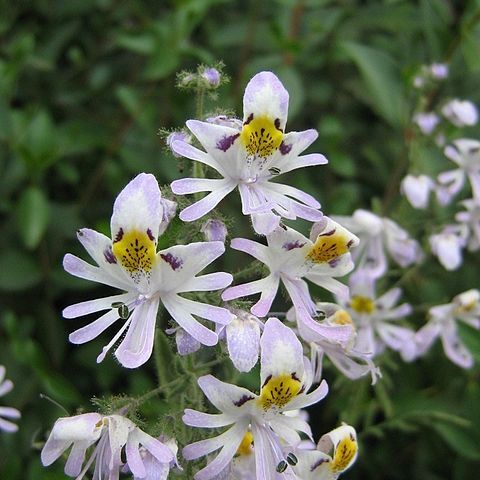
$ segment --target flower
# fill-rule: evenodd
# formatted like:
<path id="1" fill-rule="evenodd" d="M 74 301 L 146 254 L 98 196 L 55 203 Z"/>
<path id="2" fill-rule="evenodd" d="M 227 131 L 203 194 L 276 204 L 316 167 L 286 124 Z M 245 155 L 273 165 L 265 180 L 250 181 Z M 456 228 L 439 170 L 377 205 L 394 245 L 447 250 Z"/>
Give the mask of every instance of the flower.
<path id="1" fill-rule="evenodd" d="M 437 256 L 439 261 L 445 269 L 450 271 L 458 269 L 461 265 L 463 260 L 462 249 L 466 246 L 468 238 L 468 231 L 465 225 L 446 225 L 440 233 L 431 235 L 429 239 L 430 246 L 433 254 Z"/>
<path id="2" fill-rule="evenodd" d="M 216 69 L 212 67 L 208 67 L 210 68 L 205 68 L 201 74 L 202 77 L 206 82 L 209 87 L 214 88 L 218 87 L 220 85 L 221 77 L 220 72 Z"/>
<path id="3" fill-rule="evenodd" d="M 440 119 L 438 115 L 432 112 L 420 112 L 414 115 L 413 120 L 417 125 L 423 134 L 430 135 L 434 130 L 438 123 L 439 123 Z"/>
<path id="4" fill-rule="evenodd" d="M 223 243 L 225 242 L 228 232 L 226 227 L 224 223 L 220 220 L 216 219 L 208 219 L 203 225 L 201 229 L 207 241 L 220 241 Z"/>
<path id="5" fill-rule="evenodd" d="M 93 480 L 109 480 L 118 479 L 120 470 L 125 462 L 121 457 L 124 451 L 128 466 L 135 478 L 145 479 L 147 475 L 148 462 L 144 461 L 140 452 L 141 446 L 153 456 L 161 464 L 167 465 L 175 459 L 175 455 L 166 445 L 142 431 L 130 420 L 120 415 L 103 416 L 98 413 L 88 413 L 75 416 L 60 418 L 55 423 L 47 441 L 44 446 L 41 453 L 41 461 L 44 466 L 49 466 L 59 458 L 67 450 L 72 446 L 64 471 L 66 475 L 81 480 L 95 461 Z M 87 449 L 96 443 L 94 450 L 83 468 Z"/>
<path id="6" fill-rule="evenodd" d="M 8 432 L 15 432 L 18 430 L 18 426 L 12 422 L 1 417 L 3 417 L 14 419 L 19 419 L 21 416 L 20 412 L 16 409 L 11 407 L 0 407 L 0 430 Z M 2 397 L 13 389 L 14 385 L 12 381 L 5 378 L 6 370 L 4 366 L 0 364 L 0 397 Z"/>
<path id="7" fill-rule="evenodd" d="M 171 151 L 175 157 L 180 158 L 181 156 L 176 153 L 172 148 L 173 142 L 178 141 L 180 141 L 191 144 L 192 139 L 191 135 L 183 131 L 175 131 L 173 132 L 172 132 L 166 137 L 165 142 L 168 147 Z"/>
<path id="8" fill-rule="evenodd" d="M 390 254 L 397 264 L 404 268 L 414 263 L 420 262 L 423 257 L 421 249 L 417 241 L 411 238 L 405 230 L 389 218 L 378 216 L 368 210 L 357 209 L 352 216 L 334 216 L 334 218 L 359 237 L 360 246 L 352 252 L 353 259 L 358 269 L 367 270 L 375 279 L 380 277 L 387 271 L 387 263 L 385 249 Z"/>
<path id="9" fill-rule="evenodd" d="M 468 199 L 461 202 L 462 206 L 467 210 L 459 212 L 455 215 L 456 221 L 468 228 L 468 249 L 471 251 L 476 251 L 480 249 L 480 198 L 471 198 L 473 199 Z"/>
<path id="10" fill-rule="evenodd" d="M 350 297 L 347 301 L 341 297 L 337 297 L 337 302 L 350 313 L 357 329 L 357 334 L 354 350 L 372 357 L 378 356 L 387 346 L 393 350 L 398 351 L 406 361 L 413 359 L 415 353 L 414 344 L 414 332 L 408 328 L 390 323 L 411 314 L 412 309 L 409 304 L 396 305 L 403 291 L 399 288 L 393 288 L 377 298 L 375 294 L 375 281 L 367 271 L 357 270 L 350 278 Z"/>
<path id="11" fill-rule="evenodd" d="M 467 100 L 463 100 L 453 99 L 442 107 L 442 114 L 453 124 L 458 127 L 471 126 L 475 125 L 478 120 L 478 111 L 475 104 Z"/>
<path id="12" fill-rule="evenodd" d="M 440 337 L 442 341 L 444 351 L 447 357 L 454 363 L 463 368 L 469 368 L 473 366 L 474 361 L 471 354 L 458 335 L 458 329 L 457 322 L 461 321 L 476 329 L 480 329 L 480 292 L 475 289 L 471 289 L 456 296 L 451 303 L 441 305 L 430 308 L 429 313 L 430 320 L 415 334 L 416 353 L 418 357 L 424 355 L 434 342 L 436 338 Z"/>
<path id="13" fill-rule="evenodd" d="M 234 319 L 226 326 L 219 326 L 219 330 L 224 332 L 229 355 L 232 362 L 237 369 L 242 372 L 248 372 L 256 365 L 260 351 L 260 344 L 261 328 L 263 328 L 263 323 L 256 317 L 247 312 L 240 310 L 234 310 Z"/>
<path id="14" fill-rule="evenodd" d="M 474 198 L 480 200 L 480 141 L 463 138 L 454 141 L 453 145 L 449 145 L 444 149 L 444 153 L 447 157 L 458 165 L 458 169 L 451 170 L 440 173 L 437 178 L 439 185 L 437 188 L 437 200 L 443 205 L 450 203 L 453 197 L 458 194 L 464 185 L 466 178 L 469 180 Z"/>
<path id="15" fill-rule="evenodd" d="M 431 178 L 425 175 L 414 176 L 412 175 L 407 175 L 403 180 L 401 184 L 401 192 L 405 195 L 412 206 L 418 209 L 425 209 L 428 205 L 430 192 L 435 188 L 435 183 Z"/>
<path id="16" fill-rule="evenodd" d="M 296 309 L 297 320 L 304 323 L 305 328 L 314 329 L 319 333 L 344 343 L 348 340 L 351 332 L 348 326 L 333 327 L 319 324 L 310 317 L 316 312 L 314 303 L 310 296 L 305 278 L 329 291 L 343 295 L 347 294 L 347 287 L 332 277 L 345 275 L 354 268 L 349 251 L 359 243 L 357 237 L 331 219 L 325 217 L 312 230 L 313 241 L 308 239 L 300 233 L 288 227 L 279 227 L 267 237 L 267 247 L 251 240 L 238 238 L 232 240 L 231 247 L 249 254 L 266 265 L 271 272 L 267 277 L 244 284 L 228 288 L 223 292 L 222 297 L 225 301 L 261 292 L 260 300 L 250 309 L 253 314 L 262 317 L 268 314 L 278 289 L 281 280 L 284 284 Z"/>
<path id="17" fill-rule="evenodd" d="M 302 328 L 302 323 L 299 323 L 298 334 L 310 345 L 310 358 L 314 375 L 314 383 L 318 383 L 321 380 L 323 371 L 323 359 L 324 355 L 328 357 L 332 364 L 342 372 L 348 379 L 355 380 L 369 373 L 370 373 L 373 386 L 381 375 L 379 368 L 375 366 L 369 355 L 359 351 L 354 348 L 356 335 L 354 323 L 349 313 L 339 306 L 333 303 L 323 302 L 316 303 L 317 312 L 317 316 L 324 316 L 323 324 L 336 326 L 341 325 L 348 325 L 352 327 L 352 333 L 349 342 L 343 345 L 338 342 L 329 339 L 310 329 L 306 330 Z M 287 314 L 287 319 L 291 321 L 295 321 L 295 311 L 292 307 Z"/>
<path id="18" fill-rule="evenodd" d="M 112 240 L 100 233 L 86 228 L 79 230 L 77 237 L 98 266 L 93 266 L 73 255 L 67 254 L 64 259 L 64 267 L 67 272 L 78 277 L 112 286 L 126 291 L 122 294 L 76 304 L 63 309 L 64 318 L 74 318 L 104 310 L 109 310 L 95 321 L 70 334 L 69 338 L 72 343 L 82 344 L 95 338 L 120 318 L 123 322 L 122 327 L 97 358 L 100 363 L 112 346 L 122 337 L 115 354 L 122 365 L 128 368 L 135 368 L 146 362 L 152 353 L 157 312 L 160 301 L 175 321 L 200 343 L 211 346 L 218 342 L 217 334 L 196 320 L 192 315 L 220 323 L 228 323 L 232 316 L 226 309 L 201 303 L 180 296 L 183 292 L 215 290 L 225 287 L 231 283 L 232 275 L 221 272 L 195 276 L 204 268 L 223 253 L 225 248 L 222 242 L 203 242 L 175 246 L 156 252 L 158 232 L 162 222 L 162 210 L 161 196 L 157 181 L 153 175 L 141 173 L 124 188 L 115 201 L 111 223 Z"/>
<path id="19" fill-rule="evenodd" d="M 285 446 L 296 447 L 300 442 L 299 431 L 311 437 L 310 426 L 301 418 L 284 415 L 287 412 L 311 405 L 323 399 L 329 390 L 324 380 L 312 393 L 307 393 L 312 383 L 312 374 L 310 365 L 307 359 L 303 357 L 302 345 L 292 331 L 275 318 L 271 318 L 266 322 L 261 341 L 260 395 L 255 394 L 244 388 L 222 382 L 211 375 L 200 377 L 198 381 L 200 387 L 212 404 L 223 413 L 217 414 L 209 414 L 187 409 L 182 419 L 187 425 L 206 428 L 215 428 L 232 425 L 228 430 L 216 437 L 200 441 L 186 446 L 183 450 L 184 457 L 189 461 L 221 449 L 217 457 L 195 475 L 195 480 L 208 480 L 223 472 L 229 465 L 234 456 L 242 446 L 249 448 L 248 438 L 252 439 L 255 447 L 256 479 L 261 480 L 274 480 L 276 475 L 276 466 L 285 459 Z M 247 432 L 251 432 L 252 437 L 247 436 Z"/>
<path id="20" fill-rule="evenodd" d="M 280 217 L 291 219 L 299 217 L 315 222 L 321 218 L 320 205 L 312 196 L 294 187 L 271 182 L 274 177 L 302 167 L 325 164 L 327 160 L 321 154 L 310 154 L 299 157 L 300 153 L 316 140 L 318 133 L 314 130 L 285 133 L 289 95 L 273 72 L 261 72 L 253 77 L 247 85 L 244 96 L 244 110 L 243 125 L 239 128 L 233 121 L 227 126 L 224 121 L 212 123 L 190 120 L 186 124 L 206 151 L 200 150 L 183 141 L 174 141 L 172 147 L 178 154 L 210 166 L 221 175 L 222 179 L 188 178 L 173 181 L 171 185 L 173 192 L 181 195 L 202 192 L 211 192 L 206 196 L 180 212 L 180 218 L 185 221 L 193 221 L 207 214 L 229 193 L 238 186 L 241 198 L 243 214 L 252 216 L 253 227 L 258 234 L 269 234 L 279 225 Z"/>
<path id="21" fill-rule="evenodd" d="M 429 69 L 431 74 L 433 78 L 438 80 L 442 80 L 448 77 L 449 72 L 449 68 L 447 64 L 439 63 L 434 63 L 430 65 Z"/>
<path id="22" fill-rule="evenodd" d="M 335 480 L 344 472 L 354 464 L 358 454 L 358 446 L 355 428 L 345 424 L 337 428 L 322 436 L 316 449 L 309 450 L 299 449 L 294 453 L 299 462 L 292 468 L 300 480 Z"/>

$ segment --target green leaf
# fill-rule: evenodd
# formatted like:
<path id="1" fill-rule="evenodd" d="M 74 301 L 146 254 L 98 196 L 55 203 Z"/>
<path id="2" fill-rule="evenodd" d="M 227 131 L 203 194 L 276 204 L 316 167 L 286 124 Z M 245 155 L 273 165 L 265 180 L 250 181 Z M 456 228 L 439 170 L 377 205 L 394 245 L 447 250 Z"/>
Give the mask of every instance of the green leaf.
<path id="1" fill-rule="evenodd" d="M 13 291 L 23 290 L 31 287 L 40 282 L 42 276 L 40 269 L 37 263 L 28 255 L 18 250 L 11 249 L 2 252 L 0 255 L 0 290 Z"/>
<path id="2" fill-rule="evenodd" d="M 480 450 L 478 446 L 480 443 L 480 436 L 472 429 L 459 426 L 455 424 L 438 421 L 432 424 L 432 426 L 451 448 L 463 457 L 474 460 L 480 460 Z"/>
<path id="3" fill-rule="evenodd" d="M 22 193 L 18 206 L 17 216 L 19 233 L 26 248 L 31 250 L 37 247 L 42 238 L 49 223 L 50 213 L 49 204 L 44 192 L 37 187 L 30 187 Z"/>
<path id="4" fill-rule="evenodd" d="M 383 51 L 355 43 L 351 42 L 345 42 L 341 44 L 343 50 L 359 69 L 366 87 L 368 95 L 367 99 L 374 110 L 386 120 L 391 125 L 395 127 L 400 127 L 404 122 L 406 115 L 406 100 L 401 81 L 400 71 L 391 57 Z"/>

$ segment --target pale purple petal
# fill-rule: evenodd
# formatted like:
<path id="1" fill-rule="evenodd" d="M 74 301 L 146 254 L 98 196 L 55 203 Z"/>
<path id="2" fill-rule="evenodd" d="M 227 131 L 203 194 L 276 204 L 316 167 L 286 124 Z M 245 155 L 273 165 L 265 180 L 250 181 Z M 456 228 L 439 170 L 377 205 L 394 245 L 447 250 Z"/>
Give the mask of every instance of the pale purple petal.
<path id="1" fill-rule="evenodd" d="M 187 292 L 194 291 L 212 291 L 221 289 L 226 287 L 232 283 L 233 278 L 231 274 L 223 272 L 215 272 L 217 273 L 212 273 L 201 276 L 191 278 L 191 279 L 186 281 L 182 286 L 177 289 L 177 293 Z"/>
<path id="2" fill-rule="evenodd" d="M 185 409 L 184 414 L 182 418 L 183 422 L 187 425 L 195 427 L 208 428 L 218 428 L 229 425 L 234 423 L 234 419 L 230 416 L 225 414 L 210 414 L 190 409 Z"/>
<path id="3" fill-rule="evenodd" d="M 117 302 L 127 304 L 135 298 L 135 295 L 127 293 L 127 294 L 116 295 L 88 301 L 82 302 L 66 307 L 62 312 L 63 317 L 68 319 L 75 318 L 93 313 L 104 310 L 108 310 L 112 309 L 112 304 Z"/>
<path id="4" fill-rule="evenodd" d="M 178 303 L 187 311 L 192 314 L 211 321 L 225 325 L 229 324 L 233 318 L 233 316 L 231 312 L 225 308 L 211 305 L 191 300 L 181 297 L 177 297 Z"/>
<path id="5" fill-rule="evenodd" d="M 261 235 L 268 235 L 274 231 L 278 226 L 280 222 L 280 217 L 272 213 L 260 213 L 251 215 L 253 228 L 254 228 L 255 232 Z"/>
<path id="6" fill-rule="evenodd" d="M 260 342 L 261 350 L 261 380 L 260 382 L 262 386 L 268 376 L 276 377 L 283 375 L 290 375 L 294 374 L 303 383 L 304 376 L 303 347 L 293 331 L 288 327 L 284 325 L 276 318 L 271 318 L 267 320 Z"/>
<path id="7" fill-rule="evenodd" d="M 118 311 L 116 309 L 112 309 L 112 310 L 103 315 L 91 323 L 73 332 L 69 336 L 69 342 L 76 344 L 82 344 L 87 342 L 95 338 L 99 335 L 119 319 Z"/>
<path id="8" fill-rule="evenodd" d="M 192 205 L 184 209 L 179 215 L 180 219 L 187 222 L 197 220 L 215 208 L 221 200 L 233 190 L 237 185 L 233 182 L 229 181 L 230 182 L 223 182 L 221 187 L 214 191 L 213 191 L 203 198 Z"/>
<path id="9" fill-rule="evenodd" d="M 6 394 L 12 390 L 14 386 L 13 382 L 10 380 L 6 380 L 2 382 L 2 378 L 0 375 L 0 397 Z"/>
<path id="10" fill-rule="evenodd" d="M 90 442 L 86 441 L 82 442 L 75 442 L 69 455 L 64 470 L 66 474 L 71 477 L 75 477 L 79 475 L 81 471 L 83 462 L 84 462 L 87 448 L 90 446 Z"/>
<path id="11" fill-rule="evenodd" d="M 198 378 L 198 383 L 205 395 L 214 406 L 220 411 L 234 415 L 240 415 L 242 407 L 258 397 L 245 388 L 223 382 L 210 375 L 206 375 Z"/>
<path id="12" fill-rule="evenodd" d="M 226 289 L 222 294 L 222 300 L 227 301 L 238 298 L 251 295 L 260 292 L 264 289 L 265 285 L 265 278 L 257 280 L 248 283 L 231 287 Z"/>
<path id="13" fill-rule="evenodd" d="M 226 336 L 228 351 L 231 359 L 235 367 L 242 372 L 249 372 L 255 365 L 258 359 L 260 348 L 260 328 L 257 322 L 252 319 L 243 319 L 236 317 L 226 328 Z"/>
<path id="14" fill-rule="evenodd" d="M 417 331 L 415 335 L 415 342 L 418 356 L 422 356 L 431 346 L 437 338 L 441 333 L 442 328 L 439 323 L 430 321 Z"/>
<path id="15" fill-rule="evenodd" d="M 298 395 L 294 398 L 288 403 L 288 410 L 294 410 L 304 408 L 314 404 L 322 400 L 327 394 L 329 389 L 327 383 L 324 379 L 318 388 L 314 390 L 310 393 L 305 395 Z"/>
<path id="16" fill-rule="evenodd" d="M 319 202 L 315 198 L 309 194 L 303 191 L 292 186 L 270 182 L 268 185 L 268 190 L 276 193 L 281 195 L 285 195 L 293 198 L 302 202 L 306 205 L 318 210 L 321 206 Z"/>
<path id="17" fill-rule="evenodd" d="M 2 430 L 9 433 L 13 433 L 18 431 L 18 425 L 15 424 L 9 421 L 0 418 L 0 431 L 2 431 Z"/>
<path id="18" fill-rule="evenodd" d="M 268 249 L 266 246 L 254 241 L 248 239 L 240 238 L 233 238 L 230 245 L 234 249 L 244 252 L 252 256 L 263 263 L 267 263 L 268 259 Z"/>
<path id="19" fill-rule="evenodd" d="M 212 346 L 218 343 L 218 335 L 204 326 L 191 315 L 181 304 L 178 300 L 178 295 L 170 295 L 168 296 L 162 297 L 162 301 L 165 307 L 174 320 L 187 332 L 198 341 L 204 345 Z"/>
<path id="20" fill-rule="evenodd" d="M 223 187 L 227 182 L 223 179 L 190 178 L 183 178 L 185 179 L 176 180 L 172 182 L 171 187 L 173 193 L 181 195 L 190 194 L 201 192 L 211 192 Z"/>
<path id="21" fill-rule="evenodd" d="M 111 228 L 112 238 L 116 237 L 120 231 L 127 231 L 136 230 L 147 233 L 149 231 L 151 236 L 156 236 L 163 216 L 163 208 L 161 202 L 161 193 L 156 178 L 151 174 L 141 173 L 134 178 L 120 193 L 115 200 L 111 222 Z"/>
<path id="22" fill-rule="evenodd" d="M 158 298 L 147 301 L 136 308 L 132 314 L 131 322 L 126 335 L 116 350 L 115 355 L 121 364 L 127 368 L 136 368 L 145 363 L 150 357 L 153 350 L 154 337 L 156 320 L 159 303 Z"/>
<path id="23" fill-rule="evenodd" d="M 199 342 L 189 334 L 183 328 L 179 327 L 176 329 L 175 337 L 177 348 L 178 353 L 183 356 L 188 355 L 197 351 L 201 348 L 201 343 Z"/>
<path id="24" fill-rule="evenodd" d="M 187 143 L 182 141 L 174 141 L 172 145 L 172 149 L 175 153 L 179 155 L 193 160 L 198 161 L 218 171 L 223 176 L 225 176 L 225 172 L 221 165 L 210 155 Z"/>
<path id="25" fill-rule="evenodd" d="M 129 438 L 125 446 L 125 450 L 128 466 L 132 473 L 135 477 L 144 478 L 146 475 L 146 470 L 141 456 L 139 450 L 139 442 L 134 438 Z"/>
<path id="26" fill-rule="evenodd" d="M 267 315 L 277 294 L 280 279 L 278 275 L 274 274 L 271 274 L 263 279 L 263 286 L 260 298 L 251 308 L 251 312 L 255 315 L 259 317 L 263 317 Z"/>
<path id="27" fill-rule="evenodd" d="M 459 338 L 456 325 L 454 322 L 449 322 L 443 326 L 441 333 L 442 344 L 446 355 L 452 362 L 461 367 L 466 369 L 472 367 L 474 362 L 472 355 Z"/>
<path id="28" fill-rule="evenodd" d="M 9 418 L 17 419 L 21 418 L 21 414 L 16 408 L 10 407 L 0 407 L 0 416 L 3 416 Z"/>

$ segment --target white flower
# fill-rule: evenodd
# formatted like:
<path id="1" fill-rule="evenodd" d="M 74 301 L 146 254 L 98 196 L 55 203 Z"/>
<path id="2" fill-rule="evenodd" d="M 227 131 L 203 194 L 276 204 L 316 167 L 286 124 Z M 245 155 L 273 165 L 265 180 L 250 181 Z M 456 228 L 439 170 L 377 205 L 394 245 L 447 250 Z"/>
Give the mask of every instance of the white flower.
<path id="1" fill-rule="evenodd" d="M 186 124 L 206 151 L 200 150 L 183 141 L 173 142 L 172 147 L 178 154 L 209 166 L 218 172 L 222 178 L 190 178 L 175 180 L 171 185 L 173 192 L 180 195 L 202 192 L 210 192 L 207 196 L 181 211 L 180 218 L 185 221 L 193 221 L 210 212 L 225 196 L 238 187 L 242 203 L 242 212 L 246 215 L 251 215 L 254 228 L 259 234 L 268 234 L 278 226 L 281 217 L 292 219 L 299 217 L 315 222 L 321 218 L 320 203 L 310 195 L 291 186 L 279 184 L 272 181 L 276 176 L 299 168 L 327 163 L 325 156 L 318 154 L 299 155 L 318 137 L 315 130 L 285 133 L 289 95 L 279 80 L 272 72 L 261 72 L 253 77 L 247 85 L 244 96 L 244 118 L 241 126 L 227 119 L 210 119 L 213 123 L 190 120 Z"/>
<path id="2" fill-rule="evenodd" d="M 415 338 L 417 356 L 423 356 L 439 336 L 442 340 L 443 348 L 447 357 L 454 363 L 463 368 L 469 368 L 473 366 L 474 361 L 471 354 L 459 337 L 457 322 L 461 321 L 476 329 L 480 329 L 480 291 L 473 289 L 462 293 L 456 296 L 451 303 L 432 307 L 429 311 L 430 320 L 416 333 Z"/>
<path id="3" fill-rule="evenodd" d="M 357 270 L 350 278 L 350 298 L 347 300 L 341 297 L 337 298 L 337 302 L 350 313 L 356 327 L 357 335 L 354 350 L 373 357 L 378 356 L 386 347 L 399 352 L 406 361 L 413 359 L 415 354 L 414 343 L 414 332 L 408 328 L 392 323 L 410 314 L 413 308 L 408 304 L 396 305 L 402 294 L 402 290 L 398 288 L 393 288 L 377 298 L 375 292 L 375 281 L 368 272 Z"/>
<path id="4" fill-rule="evenodd" d="M 450 271 L 458 269 L 461 265 L 463 260 L 462 250 L 467 245 L 468 232 L 464 225 L 449 225 L 444 227 L 440 233 L 429 236 L 429 241 L 431 248 L 433 254 L 437 256 L 439 261 L 445 269 Z"/>
<path id="5" fill-rule="evenodd" d="M 13 419 L 19 419 L 21 416 L 20 412 L 16 409 L 11 407 L 0 407 L 0 430 L 8 432 L 15 432 L 18 430 L 18 426 L 12 422 L 1 417 Z M 4 396 L 13 389 L 14 385 L 12 381 L 5 378 L 6 370 L 4 366 L 0 364 L 0 397 Z"/>
<path id="6" fill-rule="evenodd" d="M 183 456 L 189 461 L 219 450 L 219 454 L 194 476 L 195 480 L 209 480 L 225 471 L 240 448 L 250 449 L 252 439 L 255 451 L 255 467 L 257 480 L 277 480 L 277 465 L 285 459 L 285 446 L 293 448 L 299 445 L 301 439 L 297 432 L 302 432 L 311 438 L 311 428 L 302 418 L 284 415 L 287 412 L 315 404 L 326 396 L 328 389 L 325 380 L 312 393 L 307 393 L 312 384 L 312 372 L 308 360 L 303 357 L 302 347 L 292 330 L 285 326 L 277 318 L 271 318 L 266 322 L 261 341 L 260 395 L 243 388 L 222 382 L 210 375 L 200 377 L 198 383 L 210 402 L 223 413 L 212 414 L 186 409 L 183 420 L 187 425 L 205 428 L 215 428 L 230 426 L 228 430 L 217 436 L 188 445 L 183 449 Z M 246 433 L 251 431 L 251 437 Z"/>
<path id="7" fill-rule="evenodd" d="M 478 111 L 476 105 L 467 100 L 463 100 L 453 99 L 442 107 L 442 114 L 452 123 L 457 127 L 472 126 L 476 124 L 478 120 Z"/>
<path id="8" fill-rule="evenodd" d="M 300 449 L 296 450 L 295 454 L 298 460 L 297 464 L 293 469 L 299 480 L 335 480 L 344 472 L 353 465 L 358 455 L 358 446 L 356 432 L 354 428 L 345 424 L 337 428 L 322 436 L 318 444 L 317 449 Z"/>
<path id="9" fill-rule="evenodd" d="M 456 213 L 455 220 L 468 228 L 468 249 L 471 251 L 478 251 L 480 248 L 480 198 L 465 199 L 461 204 L 467 210 Z"/>
<path id="10" fill-rule="evenodd" d="M 159 463 L 168 465 L 175 459 L 174 453 L 166 445 L 142 431 L 130 420 L 120 415 L 103 416 L 97 413 L 88 413 L 76 416 L 61 418 L 57 420 L 41 453 L 41 461 L 44 466 L 49 466 L 54 462 L 67 450 L 72 447 L 65 466 L 65 474 L 80 480 L 84 477 L 91 465 L 95 462 L 93 480 L 113 480 L 118 479 L 120 470 L 124 464 L 122 457 L 123 450 L 130 470 L 136 478 L 145 479 L 147 474 L 146 466 L 140 452 L 141 446 L 151 454 Z M 83 468 L 87 449 L 96 443 L 97 445 Z"/>
<path id="11" fill-rule="evenodd" d="M 415 176 L 411 175 L 407 175 L 403 180 L 401 184 L 401 192 L 405 195 L 412 206 L 418 209 L 425 209 L 428 205 L 430 193 L 435 187 L 434 181 L 429 177 L 425 175 L 421 175 Z"/>
<path id="12" fill-rule="evenodd" d="M 414 115 L 413 120 L 417 125 L 423 134 L 430 135 L 438 124 L 441 118 L 436 114 L 432 112 L 420 112 Z"/>
<path id="13" fill-rule="evenodd" d="M 232 239 L 231 248 L 245 252 L 267 265 L 270 271 L 268 277 L 226 289 L 221 296 L 226 301 L 245 296 L 261 293 L 260 298 L 251 309 L 252 314 L 262 317 L 267 315 L 275 298 L 281 280 L 287 290 L 296 310 L 297 321 L 302 322 L 306 329 L 312 329 L 321 334 L 345 344 L 351 333 L 349 326 L 334 326 L 322 325 L 311 318 L 316 312 L 315 305 L 309 294 L 308 286 L 304 278 L 332 292 L 347 295 L 348 288 L 333 277 L 343 276 L 354 268 L 349 251 L 359 243 L 357 237 L 337 223 L 326 217 L 312 229 L 313 241 L 289 227 L 279 227 L 267 237 L 268 246 L 246 239 Z"/>
<path id="14" fill-rule="evenodd" d="M 88 301 L 67 307 L 63 312 L 64 318 L 74 318 L 104 310 L 108 310 L 100 318 L 72 333 L 69 338 L 72 343 L 82 344 L 95 338 L 119 319 L 123 320 L 123 325 L 97 358 L 97 362 L 101 362 L 114 343 L 120 342 L 115 354 L 122 365 L 128 368 L 135 368 L 146 362 L 152 353 L 157 312 L 161 302 L 174 320 L 187 332 L 202 344 L 211 346 L 218 342 L 217 334 L 195 319 L 193 315 L 226 325 L 231 319 L 231 315 L 226 309 L 201 303 L 182 297 L 181 293 L 196 291 L 209 291 L 224 288 L 232 282 L 232 275 L 222 272 L 196 276 L 203 269 L 223 253 L 225 248 L 222 242 L 203 242 L 174 246 L 157 252 L 156 247 L 163 216 L 161 196 L 157 181 L 153 175 L 142 173 L 130 182 L 117 197 L 111 221 L 112 239 L 91 229 L 80 229 L 77 237 L 98 266 L 94 266 L 68 253 L 64 259 L 64 267 L 67 272 L 78 277 L 115 287 L 126 292 L 119 295 Z"/>
<path id="15" fill-rule="evenodd" d="M 400 267 L 406 267 L 422 260 L 423 254 L 417 241 L 411 238 L 407 232 L 396 223 L 388 218 L 378 216 L 368 210 L 357 209 L 351 217 L 343 216 L 332 217 L 359 237 L 360 245 L 351 253 L 357 268 L 368 271 L 375 278 L 381 277 L 387 270 L 386 250 Z"/>

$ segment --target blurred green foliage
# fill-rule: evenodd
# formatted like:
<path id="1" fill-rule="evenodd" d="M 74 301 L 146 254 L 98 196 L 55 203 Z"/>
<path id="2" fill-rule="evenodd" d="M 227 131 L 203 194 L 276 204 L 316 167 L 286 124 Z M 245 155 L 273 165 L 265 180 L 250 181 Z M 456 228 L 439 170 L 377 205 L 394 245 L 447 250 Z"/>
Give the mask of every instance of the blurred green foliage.
<path id="1" fill-rule="evenodd" d="M 38 394 L 48 395 L 72 414 L 80 408 L 91 409 L 90 396 L 144 393 L 156 385 L 153 361 L 135 372 L 126 372 L 109 356 L 100 367 L 94 363 L 105 337 L 79 347 L 68 344 L 67 336 L 80 322 L 61 319 L 62 307 L 104 293 L 101 287 L 69 277 L 60 266 L 66 251 L 83 255 L 74 234 L 84 225 L 107 233 L 113 198 L 138 171 L 154 172 L 161 185 L 187 173 L 191 164 L 174 158 L 166 149 L 157 130 L 178 128 L 194 114 L 194 98 L 175 89 L 176 72 L 223 59 L 232 82 L 220 90 L 222 108 L 240 111 L 245 82 L 257 71 L 273 69 L 291 93 L 289 130 L 316 127 L 321 135 L 311 150 L 325 152 L 330 166 L 293 174 L 287 180 L 320 198 L 326 214 L 351 214 L 356 207 L 373 208 L 395 218 L 414 235 L 424 235 L 441 215 L 448 219 L 448 210 L 419 214 L 398 197 L 399 182 L 412 164 L 433 172 L 446 165 L 440 150 L 417 141 L 410 121 L 413 107 L 412 79 L 420 64 L 448 61 L 451 75 L 439 95 L 466 98 L 480 104 L 480 1 L 439 0 L 276 0 L 239 2 L 224 0 L 117 1 L 113 0 L 26 0 L 0 3 L 0 357 L 16 389 L 1 401 L 23 411 L 17 435 L 0 434 L 0 478 L 38 480 L 65 478 L 60 463 L 45 470 L 39 463 L 39 449 L 49 428 L 64 411 Z M 381 359 L 385 379 L 374 389 L 367 379 L 349 383 L 330 368 L 326 372 L 332 393 L 311 413 L 317 437 L 343 421 L 352 422 L 360 434 L 361 450 L 358 462 L 343 478 L 450 480 L 476 479 L 480 465 L 480 336 L 468 328 L 463 336 L 474 351 L 477 365 L 467 373 L 447 362 L 438 344 L 426 358 L 406 366 L 394 354 Z M 446 273 L 435 261 L 413 270 L 399 280 L 411 302 L 419 306 L 410 323 L 419 328 L 429 305 L 445 302 L 458 292 L 478 286 L 479 256 L 469 254 L 460 272 Z M 140 413 L 152 419 L 167 409 L 166 399 L 148 402 Z M 242 218 L 235 231 L 250 236 L 248 223 Z M 209 98 L 205 113 L 218 106 Z M 478 138 L 480 130 L 471 128 L 467 135 Z"/>

